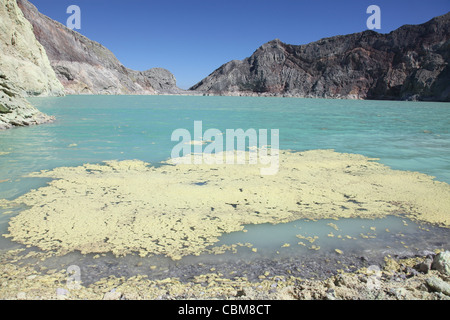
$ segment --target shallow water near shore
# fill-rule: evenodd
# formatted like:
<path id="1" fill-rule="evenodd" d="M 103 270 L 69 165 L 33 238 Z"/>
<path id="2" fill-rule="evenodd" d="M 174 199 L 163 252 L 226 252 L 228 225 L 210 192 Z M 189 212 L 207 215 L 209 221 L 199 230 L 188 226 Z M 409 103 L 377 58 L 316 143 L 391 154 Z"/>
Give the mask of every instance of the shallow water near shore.
<path id="1" fill-rule="evenodd" d="M 204 129 L 217 128 L 223 132 L 229 128 L 280 129 L 280 148 L 301 151 L 315 149 L 333 149 L 339 152 L 354 153 L 375 158 L 394 169 L 420 172 L 433 176 L 440 181 L 450 183 L 450 105 L 446 103 L 431 103 L 305 99 L 219 97 L 140 97 L 70 96 L 62 98 L 34 98 L 30 100 L 42 111 L 56 116 L 57 121 L 52 124 L 0 132 L 0 182 L 0 199 L 13 199 L 46 185 L 51 179 L 23 177 L 29 173 L 61 167 L 79 166 L 85 163 L 99 163 L 106 160 L 128 160 L 137 159 L 155 164 L 168 159 L 176 142 L 170 141 L 171 133 L 177 128 L 185 128 L 193 132 L 194 120 L 202 120 Z M 107 254 L 94 258 L 96 254 L 82 255 L 75 252 L 62 257 L 49 258 L 41 264 L 53 269 L 80 264 L 87 284 L 107 275 L 124 275 L 147 274 L 152 277 L 178 276 L 188 278 L 194 274 L 216 269 L 226 274 L 251 274 L 254 279 L 270 267 L 273 273 L 293 272 L 303 276 L 330 272 L 341 267 L 346 260 L 347 266 L 380 261 L 382 254 L 399 254 L 412 255 L 439 247 L 448 248 L 450 242 L 448 229 L 418 223 L 397 217 L 387 217 L 382 219 L 349 219 L 308 221 L 302 220 L 276 225 L 245 225 L 246 232 L 236 232 L 223 235 L 214 246 L 226 246 L 225 253 L 216 255 L 188 256 L 177 262 L 165 257 L 142 258 L 135 256 L 120 258 Z M 6 233 L 9 219 L 25 208 L 0 210 L 0 232 Z M 0 238 L 0 250 L 21 247 L 7 239 Z M 329 266 L 320 271 L 316 261 L 329 261 Z M 358 261 L 364 255 L 368 261 Z"/>
<path id="2" fill-rule="evenodd" d="M 48 258 L 43 261 L 32 258 L 20 259 L 20 264 L 32 263 L 36 269 L 44 273 L 51 269 L 64 270 L 72 266 L 80 267 L 81 281 L 85 286 L 111 276 L 128 278 L 139 275 L 144 275 L 151 279 L 178 278 L 183 281 L 188 281 L 199 275 L 214 272 L 222 274 L 224 278 L 245 277 L 252 281 L 258 281 L 262 275 L 291 276 L 320 279 L 336 274 L 337 270 L 351 271 L 372 265 L 380 266 L 386 256 L 405 258 L 426 255 L 437 247 L 446 248 L 450 247 L 450 235 L 447 229 L 423 223 L 418 223 L 405 218 L 391 216 L 381 219 L 362 219 L 356 218 L 336 220 L 301 220 L 283 224 L 271 225 L 249 225 L 242 231 L 223 235 L 214 246 L 227 246 L 229 249 L 219 254 L 204 254 L 197 256 L 187 256 L 177 262 L 162 256 L 141 257 L 133 254 L 122 257 L 116 257 L 111 254 L 91 254 L 83 255 L 78 252 L 74 252 L 61 256 Z M 8 240 L 3 240 L 3 245 L 13 249 L 23 248 L 24 246 L 12 243 Z M 30 248 L 21 253 L 24 254 L 37 248 Z"/>

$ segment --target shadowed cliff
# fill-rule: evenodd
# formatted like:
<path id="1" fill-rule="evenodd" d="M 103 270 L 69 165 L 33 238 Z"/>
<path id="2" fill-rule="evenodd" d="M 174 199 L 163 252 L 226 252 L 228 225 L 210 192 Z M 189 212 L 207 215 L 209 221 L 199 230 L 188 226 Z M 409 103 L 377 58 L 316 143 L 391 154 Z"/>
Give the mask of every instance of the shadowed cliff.
<path id="1" fill-rule="evenodd" d="M 368 31 L 342 36 L 337 36 L 320 40 L 306 45 L 292 45 L 286 44 L 277 39 L 269 42 L 257 49 L 252 56 L 241 61 L 234 60 L 225 64 L 190 89 L 210 94 L 286 96 L 333 98 L 409 100 L 450 101 L 450 12 L 420 25 L 406 25 L 388 34 L 380 34 L 373 31 Z"/>

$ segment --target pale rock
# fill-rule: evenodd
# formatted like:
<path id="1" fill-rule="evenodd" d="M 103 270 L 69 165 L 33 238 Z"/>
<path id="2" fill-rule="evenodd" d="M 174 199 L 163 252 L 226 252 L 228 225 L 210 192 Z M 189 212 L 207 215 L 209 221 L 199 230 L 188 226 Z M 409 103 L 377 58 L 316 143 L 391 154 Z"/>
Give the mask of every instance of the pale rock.
<path id="1" fill-rule="evenodd" d="M 51 66 L 45 50 L 35 37 L 32 26 L 22 13 L 15 0 L 2 0 L 2 5 L 0 5 L 0 69 L 5 76 L 14 84 L 15 88 L 19 94 L 33 96 L 39 95 L 43 96 L 64 95 L 64 89 L 62 85 L 58 80 L 54 71 Z"/>
<path id="2" fill-rule="evenodd" d="M 26 126 L 53 121 L 53 117 L 46 116 L 30 105 L 24 96 L 31 95 L 64 95 L 64 88 L 56 77 L 55 73 L 51 67 L 44 48 L 39 44 L 34 35 L 32 26 L 23 15 L 15 0 L 2 0 L 0 7 L 0 131 L 18 126 Z"/>
<path id="3" fill-rule="evenodd" d="M 122 295 L 121 293 L 114 290 L 111 290 L 111 291 L 104 294 L 103 299 L 104 300 L 118 300 L 120 299 Z"/>
<path id="4" fill-rule="evenodd" d="M 431 277 L 426 280 L 426 283 L 431 290 L 437 292 L 442 293 L 448 296 L 450 296 L 450 284 L 436 277 Z"/>
<path id="5" fill-rule="evenodd" d="M 17 297 L 18 300 L 24 300 L 28 297 L 26 297 L 26 293 L 24 292 L 19 292 L 16 297 Z"/>
<path id="6" fill-rule="evenodd" d="M 441 252 L 435 256 L 432 265 L 432 269 L 433 269 L 437 270 L 446 275 L 450 276 L 450 251 L 443 251 L 445 252 Z"/>
<path id="7" fill-rule="evenodd" d="M 419 271 L 424 273 L 428 273 L 428 272 L 431 268 L 433 261 L 434 260 L 430 258 L 426 258 L 423 262 L 418 265 L 418 267 Z"/>

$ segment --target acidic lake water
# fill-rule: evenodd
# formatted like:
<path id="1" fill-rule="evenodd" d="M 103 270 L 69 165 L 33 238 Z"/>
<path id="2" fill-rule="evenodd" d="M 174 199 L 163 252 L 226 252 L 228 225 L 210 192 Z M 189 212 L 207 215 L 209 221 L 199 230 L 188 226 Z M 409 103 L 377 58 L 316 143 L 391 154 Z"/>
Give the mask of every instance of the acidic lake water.
<path id="1" fill-rule="evenodd" d="M 55 116 L 57 120 L 51 124 L 9 130 L 0 132 L 0 182 L 0 198 L 13 199 L 28 191 L 45 185 L 48 180 L 24 178 L 24 174 L 62 166 L 76 166 L 86 163 L 99 163 L 106 160 L 118 160 L 137 159 L 156 164 L 170 157 L 172 149 L 177 143 L 171 141 L 172 132 L 179 128 L 187 129 L 193 134 L 194 121 L 203 121 L 203 131 L 214 127 L 224 132 L 228 129 L 279 129 L 280 148 L 301 151 L 316 149 L 333 149 L 338 152 L 355 153 L 375 158 L 394 169 L 416 171 L 435 176 L 437 180 L 450 183 L 450 103 L 333 100 L 321 99 L 228 97 L 170 96 L 68 96 L 60 98 L 30 98 L 31 102 L 43 112 Z M 297 244 L 300 240 L 294 237 L 303 230 L 309 230 L 321 235 L 315 244 L 323 250 L 335 250 L 337 240 L 345 249 L 362 250 L 372 247 L 386 248 L 400 243 L 404 247 L 414 247 L 414 236 L 423 236 L 423 227 L 412 222 L 393 217 L 373 221 L 343 220 L 335 222 L 343 232 L 332 230 L 326 221 L 318 222 L 299 221 L 290 224 L 278 225 L 246 226 L 247 231 L 223 236 L 219 244 L 226 244 L 250 242 L 268 255 L 279 255 L 282 251 L 307 255 L 314 251 Z M 377 240 L 366 244 L 367 239 L 357 235 L 370 233 L 372 225 L 378 231 Z M 4 215 L 0 214 L 0 232 L 5 233 L 10 215 Z M 441 244 L 450 243 L 450 236 L 448 232 L 439 228 Z M 409 245 L 391 237 L 399 234 L 410 235 Z M 2 238 L 0 248 L 6 248 L 15 245 Z M 343 238 L 326 237 L 332 231 Z M 239 251 L 245 252 L 250 248 L 242 247 Z M 287 242 L 290 246 L 282 247 Z M 382 231 L 388 228 L 391 232 Z"/>

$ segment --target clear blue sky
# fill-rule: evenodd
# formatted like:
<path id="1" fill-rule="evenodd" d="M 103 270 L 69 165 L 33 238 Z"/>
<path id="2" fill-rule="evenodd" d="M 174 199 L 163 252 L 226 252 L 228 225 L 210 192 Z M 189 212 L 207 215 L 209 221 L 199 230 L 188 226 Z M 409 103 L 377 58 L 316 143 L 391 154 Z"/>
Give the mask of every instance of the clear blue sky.
<path id="1" fill-rule="evenodd" d="M 126 67 L 137 70 L 144 70 L 154 67 L 162 67 L 171 71 L 175 76 L 180 87 L 187 88 L 193 85 L 230 60 L 246 58 L 264 43 L 277 38 L 284 42 L 292 44 L 305 44 L 326 37 L 359 32 L 367 29 L 366 22 L 369 15 L 365 12 L 368 6 L 374 4 L 381 8 L 381 33 L 387 33 L 405 24 L 419 24 L 450 11 L 450 0 L 318 0 L 161 0 L 30 0 L 44 14 L 64 24 L 69 16 L 65 11 L 69 5 L 78 5 L 81 9 L 82 29 L 77 31 L 109 48 Z"/>

